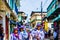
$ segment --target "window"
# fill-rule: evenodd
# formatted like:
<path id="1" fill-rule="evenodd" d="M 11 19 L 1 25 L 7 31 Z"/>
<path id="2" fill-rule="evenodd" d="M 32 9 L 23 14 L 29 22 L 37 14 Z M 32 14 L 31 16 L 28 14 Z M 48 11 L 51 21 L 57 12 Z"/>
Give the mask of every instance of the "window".
<path id="1" fill-rule="evenodd" d="M 51 27 L 54 28 L 54 24 L 51 24 Z"/>
<path id="2" fill-rule="evenodd" d="M 55 8 L 55 4 L 54 4 L 52 8 Z"/>
<path id="3" fill-rule="evenodd" d="M 58 5 L 58 0 L 55 5 L 55 9 Z"/>
<path id="4" fill-rule="evenodd" d="M 41 19 L 41 16 L 37 16 L 37 19 Z"/>

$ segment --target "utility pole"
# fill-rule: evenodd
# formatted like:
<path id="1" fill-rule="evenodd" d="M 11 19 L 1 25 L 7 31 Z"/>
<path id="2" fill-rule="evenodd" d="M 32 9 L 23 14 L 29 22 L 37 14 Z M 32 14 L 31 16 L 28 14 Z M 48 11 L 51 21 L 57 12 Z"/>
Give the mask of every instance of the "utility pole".
<path id="1" fill-rule="evenodd" d="M 43 11 L 42 4 L 42 0 L 41 3 L 41 18 L 42 16 L 42 9 Z"/>
<path id="2" fill-rule="evenodd" d="M 43 11 L 42 4 L 42 0 L 41 3 L 41 23 L 42 21 L 42 9 Z"/>

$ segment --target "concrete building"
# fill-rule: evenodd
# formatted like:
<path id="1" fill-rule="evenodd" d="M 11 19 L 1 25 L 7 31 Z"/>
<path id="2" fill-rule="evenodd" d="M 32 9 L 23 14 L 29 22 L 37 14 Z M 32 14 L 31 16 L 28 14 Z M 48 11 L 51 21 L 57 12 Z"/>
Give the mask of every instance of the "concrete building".
<path id="1" fill-rule="evenodd" d="M 10 19 L 12 18 L 9 16 L 13 14 L 13 17 L 15 17 L 14 21 L 16 19 L 17 21 L 17 10 L 16 12 L 17 7 L 16 7 L 15 3 L 11 2 L 14 0 L 0 0 L 0 24 L 1 22 L 3 29 L 4 27 L 4 40 L 9 40 L 10 30 Z"/>
<path id="2" fill-rule="evenodd" d="M 35 28 L 37 23 L 41 23 L 41 19 L 45 17 L 43 16 L 46 16 L 46 12 L 42 12 L 42 18 L 41 16 L 41 12 L 37 11 L 32 11 L 30 20 L 31 24 L 32 27 Z"/>
<path id="3" fill-rule="evenodd" d="M 27 18 L 27 16 L 24 12 L 20 11 L 19 13 L 18 11 L 18 20 L 19 22 L 23 22 L 23 24 L 24 24 Z"/>
<path id="4" fill-rule="evenodd" d="M 12 12 L 11 11 L 7 5 L 6 5 L 5 1 L 0 0 L 0 15 L 2 18 L 0 21 L 2 24 L 3 29 L 4 27 L 4 35 L 5 33 L 4 38 L 5 40 L 9 38 L 9 29 L 8 31 L 9 27 L 8 28 L 9 24 L 8 26 L 9 23 L 8 20 L 9 16 L 7 18 L 7 13 L 8 15 Z M 6 32 L 6 30 L 7 30 L 7 31 Z M 8 35 L 8 36 L 7 37 L 7 35 Z M 8 22 L 8 23 L 7 23 L 7 22 Z"/>
<path id="5" fill-rule="evenodd" d="M 53 26 L 50 27 L 52 27 L 56 30 L 59 31 L 57 32 L 58 34 L 58 40 L 60 40 L 60 30 L 59 32 L 60 29 L 60 0 L 52 0 L 52 1 L 48 7 L 47 10 L 47 18 L 50 23 L 53 23 Z"/>

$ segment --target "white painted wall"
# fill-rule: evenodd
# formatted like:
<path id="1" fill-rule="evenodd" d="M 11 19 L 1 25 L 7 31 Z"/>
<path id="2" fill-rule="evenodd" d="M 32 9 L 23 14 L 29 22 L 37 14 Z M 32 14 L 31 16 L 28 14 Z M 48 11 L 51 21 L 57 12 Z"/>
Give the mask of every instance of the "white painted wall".
<path id="1" fill-rule="evenodd" d="M 0 16 L 2 17 L 2 20 L 0 20 L 0 23 L 2 23 L 2 26 L 4 30 L 4 40 L 5 40 L 6 35 L 5 34 L 5 12 L 0 12 Z"/>
<path id="2" fill-rule="evenodd" d="M 36 18 L 41 20 L 41 16 L 37 16 Z"/>
<path id="3" fill-rule="evenodd" d="M 5 23 L 5 16 L 3 16 L 3 22 L 4 34 L 4 40 L 5 40 L 6 36 L 5 31 L 6 30 L 5 27 L 6 26 Z"/>
<path id="4" fill-rule="evenodd" d="M 51 28 L 51 24 L 54 24 L 52 23 L 48 23 L 48 27 Z"/>

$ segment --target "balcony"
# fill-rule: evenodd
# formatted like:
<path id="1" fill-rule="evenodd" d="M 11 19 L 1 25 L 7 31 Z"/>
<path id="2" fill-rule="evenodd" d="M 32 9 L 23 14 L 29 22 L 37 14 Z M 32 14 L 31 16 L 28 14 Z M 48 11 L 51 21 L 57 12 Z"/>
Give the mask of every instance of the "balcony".
<path id="1" fill-rule="evenodd" d="M 56 2 L 56 0 L 53 0 L 50 4 L 47 9 L 47 11 L 51 10 L 53 6 Z"/>
<path id="2" fill-rule="evenodd" d="M 56 10 L 54 6 L 52 9 L 47 12 L 48 13 L 47 16 L 48 17 Z"/>
<path id="3" fill-rule="evenodd" d="M 60 21 L 60 14 L 59 16 L 52 20 L 52 22 L 56 21 Z"/>
<path id="4" fill-rule="evenodd" d="M 41 16 L 35 16 L 37 17 L 32 17 L 31 22 L 37 21 L 41 21 Z"/>
<path id="5" fill-rule="evenodd" d="M 60 13 L 60 1 L 55 1 L 55 0 L 48 6 L 51 6 L 47 8 L 48 12 L 47 10 L 47 17 L 50 17 L 52 14 L 52 16 L 57 15 Z M 52 4 L 53 4 L 53 5 L 52 6 Z"/>
<path id="6" fill-rule="evenodd" d="M 31 18 L 31 22 L 35 21 L 36 17 L 34 16 L 32 17 Z"/>

